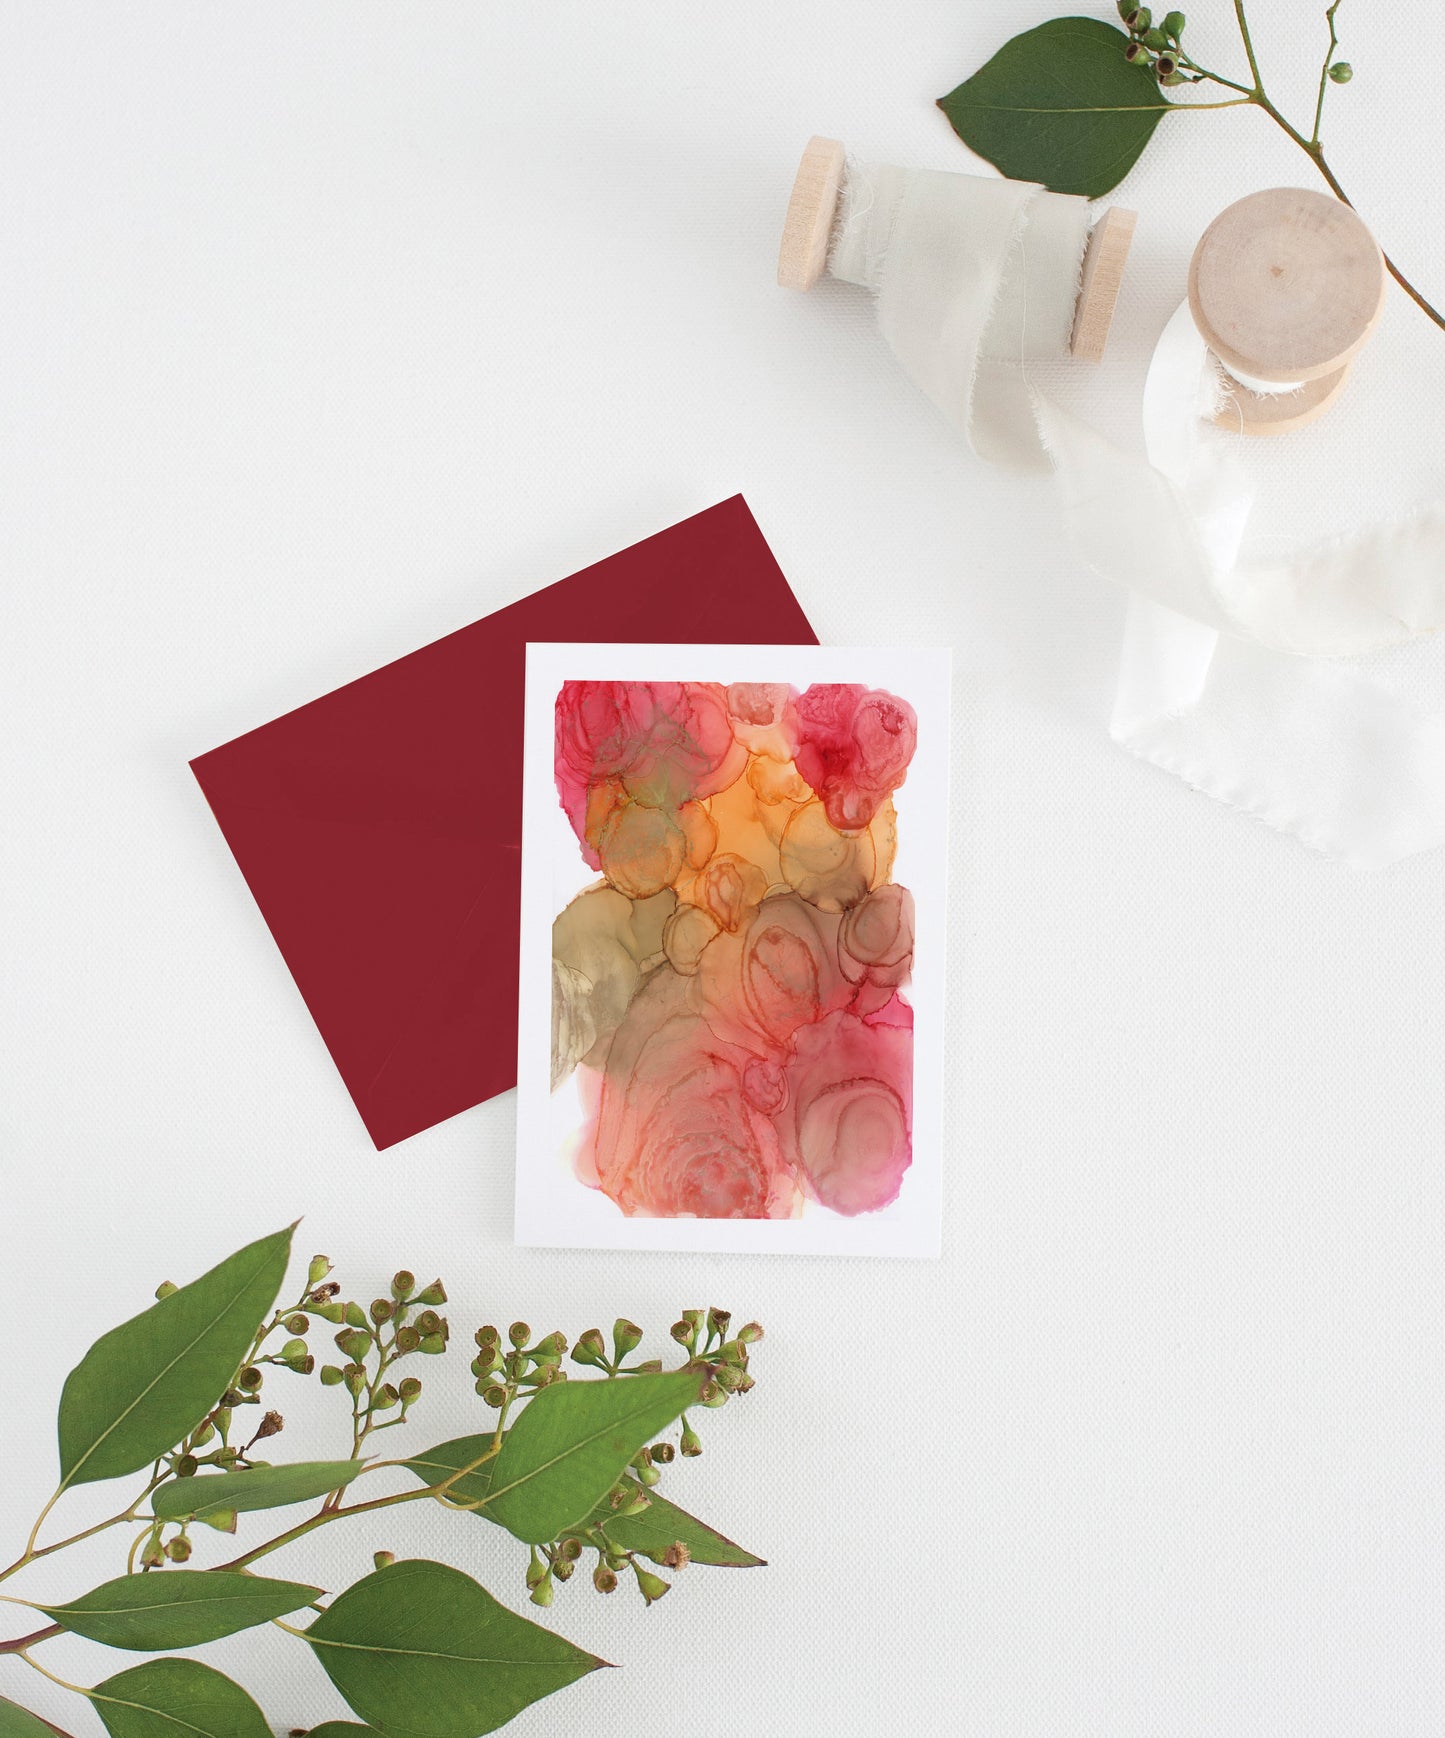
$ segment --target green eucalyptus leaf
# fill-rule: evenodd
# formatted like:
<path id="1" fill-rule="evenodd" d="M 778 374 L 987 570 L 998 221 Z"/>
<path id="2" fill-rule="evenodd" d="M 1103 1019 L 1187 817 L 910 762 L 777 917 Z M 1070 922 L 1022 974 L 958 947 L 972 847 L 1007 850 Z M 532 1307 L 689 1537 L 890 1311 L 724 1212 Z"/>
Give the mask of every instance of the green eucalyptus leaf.
<path id="1" fill-rule="evenodd" d="M 406 1466 L 424 1485 L 435 1486 L 465 1467 L 470 1466 L 491 1451 L 494 1435 L 489 1433 L 453 1439 L 427 1450 L 406 1462 Z M 495 1459 L 490 1459 L 459 1479 L 448 1491 L 446 1498 L 456 1502 L 472 1504 L 484 1501 L 490 1492 Z"/>
<path id="2" fill-rule="evenodd" d="M 39 1717 L 23 1707 L 4 1698 L 0 1698 L 0 1738 L 54 1738 L 54 1731 Z"/>
<path id="3" fill-rule="evenodd" d="M 306 1738 L 370 1738 L 375 1729 L 362 1723 L 334 1720 L 325 1722 L 310 1729 L 306 1734 Z"/>
<path id="4" fill-rule="evenodd" d="M 305 1633 L 326 1673 L 354 1712 L 388 1738 L 476 1738 L 503 1725 L 531 1703 L 574 1682 L 605 1663 L 553 1633 L 512 1613 L 469 1577 L 446 1565 L 411 1559 L 380 1569 L 343 1592 Z"/>
<path id="5" fill-rule="evenodd" d="M 582 1522 L 622 1475 L 633 1456 L 697 1400 L 706 1376 L 697 1372 L 681 1371 L 608 1380 L 569 1381 L 548 1387 L 531 1400 L 507 1434 L 494 1466 L 484 1512 L 526 1543 L 545 1543 Z"/>
<path id="6" fill-rule="evenodd" d="M 1054 192 L 1097 197 L 1114 188 L 1135 164 L 1170 105 L 1149 68 L 1123 58 L 1129 38 L 1111 25 L 1090 17 L 1057 18 L 1010 39 L 979 71 L 938 102 L 962 141 L 1012 179 L 1041 183 Z"/>
<path id="7" fill-rule="evenodd" d="M 624 1516 L 611 1510 L 605 1498 L 589 1518 L 590 1525 L 605 1526 L 606 1536 L 623 1551 L 634 1551 L 660 1564 L 673 1543 L 681 1542 L 687 1549 L 692 1563 L 737 1567 L 765 1566 L 764 1560 L 748 1552 L 684 1510 L 648 1490 L 649 1507 L 636 1515 Z"/>
<path id="8" fill-rule="evenodd" d="M 285 1274 L 292 1232 L 290 1228 L 251 1244 L 98 1340 L 66 1379 L 60 1402 L 58 1427 L 62 1487 L 130 1474 L 148 1465 L 180 1441 L 209 1411 L 231 1380 L 274 1301 Z"/>
<path id="9" fill-rule="evenodd" d="M 325 1495 L 351 1482 L 364 1468 L 364 1460 L 301 1462 L 242 1470 L 229 1473 L 198 1474 L 186 1479 L 169 1480 L 152 1494 L 152 1510 L 157 1517 L 169 1520 L 269 1509 L 312 1500 Z"/>
<path id="10" fill-rule="evenodd" d="M 649 1508 L 636 1516 L 620 1516 L 612 1509 L 605 1494 L 586 1519 L 585 1525 L 605 1525 L 608 1536 L 623 1550 L 633 1550 L 659 1563 L 675 1541 L 685 1544 L 694 1563 L 740 1567 L 763 1566 L 764 1560 L 750 1553 L 681 1508 L 629 1479 L 639 1493 L 648 1495 Z M 458 1438 L 430 1448 L 405 1464 L 424 1485 L 435 1485 L 489 1451 L 493 1437 L 488 1434 Z M 490 1491 L 495 1463 L 493 1459 L 457 1481 L 447 1496 L 464 1503 L 484 1502 Z M 488 1508 L 474 1510 L 484 1519 L 496 1520 Z"/>
<path id="11" fill-rule="evenodd" d="M 104 1681 L 91 1691 L 92 1705 L 113 1738 L 272 1738 L 260 1708 L 240 1686 L 220 1672 L 195 1660 L 165 1658 L 143 1662 Z"/>
<path id="12" fill-rule="evenodd" d="M 196 1646 L 265 1622 L 312 1603 L 321 1595 L 318 1588 L 224 1570 L 173 1570 L 125 1576 L 103 1584 L 67 1605 L 37 1607 L 67 1630 L 106 1645 L 140 1651 L 159 1651 Z"/>

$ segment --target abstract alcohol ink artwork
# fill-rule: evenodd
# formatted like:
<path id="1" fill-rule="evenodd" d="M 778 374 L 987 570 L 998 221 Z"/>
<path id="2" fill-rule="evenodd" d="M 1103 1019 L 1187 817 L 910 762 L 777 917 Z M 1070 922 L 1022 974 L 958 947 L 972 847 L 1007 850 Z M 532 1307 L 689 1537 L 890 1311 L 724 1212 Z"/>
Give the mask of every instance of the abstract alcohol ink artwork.
<path id="1" fill-rule="evenodd" d="M 947 655 L 829 648 L 530 646 L 528 668 L 518 1180 L 518 1240 L 645 1247 L 828 1249 L 926 1254 L 937 1249 L 938 1094 L 947 787 Z"/>

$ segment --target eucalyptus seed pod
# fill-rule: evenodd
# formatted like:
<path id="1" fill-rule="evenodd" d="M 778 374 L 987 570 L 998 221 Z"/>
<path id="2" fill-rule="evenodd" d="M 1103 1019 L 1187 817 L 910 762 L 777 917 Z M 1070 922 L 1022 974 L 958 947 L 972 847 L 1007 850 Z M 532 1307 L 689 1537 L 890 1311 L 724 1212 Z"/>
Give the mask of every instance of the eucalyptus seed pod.
<path id="1" fill-rule="evenodd" d="M 669 1590 L 670 1584 L 664 1581 L 658 1576 L 644 1569 L 635 1560 L 633 1565 L 639 1589 L 643 1595 L 645 1602 L 649 1606 L 665 1595 Z"/>
<path id="2" fill-rule="evenodd" d="M 395 1344 L 398 1354 L 406 1355 L 416 1351 L 420 1347 L 421 1336 L 414 1326 L 408 1324 L 398 1328 L 395 1338 Z"/>
<path id="3" fill-rule="evenodd" d="M 571 1355 L 574 1362 L 586 1366 L 597 1366 L 606 1364 L 606 1353 L 605 1344 L 601 1332 L 596 1328 L 590 1328 L 581 1335 Z"/>
<path id="4" fill-rule="evenodd" d="M 241 1370 L 237 1380 L 237 1386 L 244 1392 L 253 1392 L 260 1389 L 264 1380 L 263 1373 L 257 1366 L 249 1365 Z"/>
<path id="5" fill-rule="evenodd" d="M 373 1343 L 371 1333 L 359 1328 L 346 1328 L 335 1336 L 335 1343 L 339 1350 L 353 1363 L 361 1363 L 369 1354 Z"/>
<path id="6" fill-rule="evenodd" d="M 409 1270 L 399 1270 L 393 1277 L 391 1284 L 392 1297 L 399 1301 L 407 1300 L 416 1288 L 415 1276 Z"/>
<path id="7" fill-rule="evenodd" d="M 529 1562 L 526 1574 L 526 1585 L 529 1590 L 534 1589 L 545 1577 L 548 1570 L 538 1555 L 536 1548 L 532 1547 L 529 1558 Z"/>
<path id="8" fill-rule="evenodd" d="M 581 1540 L 572 1535 L 561 1540 L 558 1547 L 559 1554 L 565 1562 L 574 1563 L 582 1556 L 583 1546 Z"/>
<path id="9" fill-rule="evenodd" d="M 670 1330 L 671 1337 L 680 1344 L 690 1348 L 692 1343 L 695 1331 L 687 1322 L 680 1320 L 673 1324 Z"/>
<path id="10" fill-rule="evenodd" d="M 444 1336 L 439 1333 L 430 1333 L 421 1335 L 419 1346 L 420 1352 L 427 1355 L 438 1355 L 446 1350 L 446 1342 Z"/>
<path id="11" fill-rule="evenodd" d="M 174 1282 L 164 1281 L 156 1289 L 154 1295 L 157 1301 L 161 1301 L 177 1292 L 179 1288 Z"/>
<path id="12" fill-rule="evenodd" d="M 660 1442 L 651 1447 L 651 1457 L 654 1463 L 665 1465 L 669 1464 L 674 1460 L 675 1450 L 672 1444 L 668 1442 Z"/>
<path id="13" fill-rule="evenodd" d="M 309 1288 L 314 1288 L 327 1278 L 332 1270 L 332 1264 L 327 1256 L 319 1254 L 312 1257 L 308 1267 L 307 1283 Z"/>
<path id="14" fill-rule="evenodd" d="M 619 1360 L 636 1348 L 643 1338 L 643 1332 L 636 1324 L 625 1318 L 618 1318 L 614 1324 L 613 1339 L 615 1359 Z"/>
<path id="15" fill-rule="evenodd" d="M 604 1594 L 610 1594 L 616 1590 L 618 1583 L 617 1574 L 603 1562 L 599 1563 L 593 1574 L 593 1584 L 597 1591 Z"/>
<path id="16" fill-rule="evenodd" d="M 691 1561 L 690 1552 L 686 1544 L 679 1540 L 674 1542 L 668 1548 L 663 1557 L 663 1564 L 673 1570 L 679 1570 L 686 1567 Z"/>
<path id="17" fill-rule="evenodd" d="M 728 1311 L 711 1308 L 708 1313 L 708 1327 L 710 1332 L 721 1338 L 725 1338 L 732 1314 Z"/>
<path id="18" fill-rule="evenodd" d="M 1332 64 L 1328 71 L 1328 76 L 1335 84 L 1342 85 L 1350 82 L 1353 76 L 1353 70 L 1351 64 L 1342 60 Z"/>
<path id="19" fill-rule="evenodd" d="M 173 1563 L 184 1563 L 189 1559 L 192 1553 L 192 1548 L 188 1539 L 183 1535 L 178 1535 L 169 1541 L 165 1548 L 165 1554 Z"/>
<path id="20" fill-rule="evenodd" d="M 178 1478 L 188 1478 L 196 1474 L 198 1463 L 194 1454 L 186 1453 L 177 1458 L 173 1467 L 174 1475 Z"/>
<path id="21" fill-rule="evenodd" d="M 290 1339 L 284 1343 L 280 1355 L 287 1362 L 307 1356 L 308 1348 L 306 1342 L 299 1337 Z"/>
<path id="22" fill-rule="evenodd" d="M 280 1433 L 284 1427 L 284 1417 L 279 1411 L 271 1410 L 264 1415 L 253 1440 L 262 1440 Z"/>
<path id="23" fill-rule="evenodd" d="M 214 1530 L 227 1534 L 234 1534 L 237 1529 L 237 1510 L 219 1510 L 196 1516 L 196 1521 Z"/>
<path id="24" fill-rule="evenodd" d="M 479 1383 L 478 1391 L 486 1404 L 493 1409 L 499 1409 L 507 1402 L 507 1389 L 499 1384 L 492 1384 L 485 1387 Z"/>
<path id="25" fill-rule="evenodd" d="M 366 1372 L 360 1364 L 350 1363 L 345 1368 L 343 1374 L 346 1386 L 353 1396 L 358 1396 L 364 1389 L 366 1385 Z"/>
<path id="26" fill-rule="evenodd" d="M 344 1373 L 341 1368 L 332 1364 L 322 1365 L 319 1375 L 321 1383 L 327 1387 L 338 1385 L 344 1380 Z"/>
<path id="27" fill-rule="evenodd" d="M 477 1345 L 484 1348 L 489 1344 L 496 1347 L 500 1342 L 500 1335 L 498 1329 L 493 1325 L 488 1324 L 481 1327 L 476 1331 L 474 1338 Z"/>
<path id="28" fill-rule="evenodd" d="M 1172 10 L 1166 14 L 1163 23 L 1163 29 L 1170 38 L 1177 42 L 1186 25 L 1186 16 L 1182 11 Z"/>
<path id="29" fill-rule="evenodd" d="M 393 1565 L 396 1561 L 395 1554 L 389 1550 L 379 1550 L 373 1553 L 374 1568 L 378 1571 Z"/>
<path id="30" fill-rule="evenodd" d="M 703 1451 L 701 1440 L 690 1425 L 685 1423 L 680 1439 L 679 1450 L 682 1456 L 690 1458 L 699 1456 Z"/>
<path id="31" fill-rule="evenodd" d="M 368 1318 L 358 1303 L 352 1299 L 345 1303 L 343 1313 L 345 1322 L 350 1326 L 359 1330 L 366 1330 L 369 1326 Z"/>
<path id="32" fill-rule="evenodd" d="M 531 1338 L 531 1330 L 528 1324 L 521 1320 L 512 1322 L 508 1330 L 508 1337 L 512 1346 L 520 1350 L 526 1346 Z"/>
<path id="33" fill-rule="evenodd" d="M 395 1305 L 391 1299 L 378 1297 L 373 1299 L 369 1307 L 369 1315 L 372 1322 L 377 1325 L 383 1324 L 391 1319 L 395 1312 Z"/>
<path id="34" fill-rule="evenodd" d="M 419 1397 L 422 1391 L 422 1383 L 417 1377 L 409 1376 L 402 1379 L 398 1386 L 399 1396 L 403 1404 L 410 1405 Z"/>
<path id="35" fill-rule="evenodd" d="M 304 1335 L 309 1332 L 310 1318 L 304 1313 L 297 1311 L 287 1316 L 283 1324 L 288 1332 L 293 1335 Z"/>
<path id="36" fill-rule="evenodd" d="M 344 1307 L 335 1301 L 322 1300 L 308 1303 L 307 1308 L 310 1313 L 334 1325 L 342 1323 L 345 1318 Z"/>
<path id="37" fill-rule="evenodd" d="M 446 1291 L 441 1280 L 437 1278 L 420 1293 L 417 1300 L 424 1305 L 432 1306 L 444 1304 L 448 1301 Z"/>
<path id="38" fill-rule="evenodd" d="M 749 1322 L 738 1331 L 737 1339 L 745 1345 L 750 1345 L 761 1341 L 764 1337 L 764 1329 L 758 1322 Z"/>

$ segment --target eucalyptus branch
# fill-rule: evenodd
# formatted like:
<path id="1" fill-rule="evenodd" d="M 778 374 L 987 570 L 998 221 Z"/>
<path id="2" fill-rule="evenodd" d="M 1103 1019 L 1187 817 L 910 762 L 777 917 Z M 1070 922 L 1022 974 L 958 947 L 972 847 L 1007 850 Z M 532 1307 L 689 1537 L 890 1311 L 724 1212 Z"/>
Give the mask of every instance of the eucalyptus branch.
<path id="1" fill-rule="evenodd" d="M 1234 0 L 1235 14 L 1253 82 L 1248 86 L 1198 64 L 1183 49 L 1181 40 L 1185 22 L 1184 14 L 1171 11 L 1157 27 L 1149 10 L 1120 0 L 1119 8 L 1129 39 L 1125 54 L 1132 64 L 1150 67 L 1162 86 L 1206 81 L 1242 93 L 1238 101 L 1225 104 L 1171 103 L 1170 112 L 1226 106 L 1253 105 L 1269 117 L 1313 162 L 1318 173 L 1341 202 L 1356 209 L 1326 159 L 1320 136 L 1327 85 L 1350 83 L 1354 71 L 1348 62 L 1335 58 L 1339 42 L 1335 18 L 1342 0 L 1332 0 L 1324 12 L 1330 35 L 1320 75 L 1312 132 L 1308 137 L 1287 119 L 1266 90 L 1242 0 Z M 1407 278 L 1387 253 L 1383 259 L 1390 276 L 1431 321 L 1445 331 L 1445 318 Z"/>
<path id="2" fill-rule="evenodd" d="M 257 1562 L 331 1524 L 425 1500 L 488 1522 L 526 1545 L 525 1581 L 534 1604 L 547 1608 L 590 1541 L 601 1555 L 593 1586 L 607 1594 L 627 1567 L 649 1605 L 670 1589 L 641 1559 L 678 1571 L 691 1561 L 747 1567 L 762 1562 L 653 1492 L 665 1466 L 701 1451 L 687 1408 L 720 1406 L 752 1387 L 747 1350 L 762 1334 L 754 1323 L 731 1334 L 727 1312 L 688 1310 L 671 1331 L 686 1360 L 668 1372 L 658 1358 L 629 1362 L 643 1332 L 624 1317 L 615 1322 L 610 1356 L 597 1328 L 580 1337 L 570 1361 L 600 1379 L 569 1382 L 568 1341 L 559 1331 L 535 1339 L 526 1323 L 478 1329 L 470 1374 L 489 1415 L 483 1429 L 404 1458 L 365 1458 L 369 1438 L 407 1422 L 423 1383 L 395 1370 L 404 1360 L 445 1354 L 449 1333 L 442 1282 L 421 1288 L 405 1270 L 368 1307 L 342 1297 L 325 1256 L 312 1259 L 301 1298 L 274 1310 L 290 1250 L 290 1229 L 246 1247 L 187 1287 L 160 1286 L 153 1306 L 99 1341 L 66 1380 L 60 1404 L 61 1479 L 5 1577 L 108 1528 L 139 1522 L 120 1576 L 61 1605 L 0 1594 L 47 1623 L 0 1646 L 47 1678 L 90 1699 L 112 1738 L 184 1723 L 198 1705 L 215 1711 L 210 1731 L 260 1731 L 265 1717 L 240 1685 L 193 1658 L 146 1658 L 89 1689 L 57 1677 L 32 1656 L 37 1645 L 66 1632 L 149 1656 L 174 1653 L 266 1623 L 303 1640 L 380 1738 L 408 1738 L 418 1705 L 433 1707 L 442 1738 L 468 1738 L 479 1706 L 518 1709 L 585 1676 L 603 1662 L 503 1606 L 461 1570 L 375 1551 L 375 1571 L 336 1594 L 252 1571 Z M 283 1433 L 285 1417 L 269 1403 L 268 1380 L 285 1372 L 346 1390 L 346 1460 L 271 1463 L 255 1453 Z M 40 1529 L 69 1487 L 148 1469 L 144 1487 L 126 1509 L 66 1538 L 40 1545 Z M 212 1568 L 187 1567 L 205 1529 L 234 1534 L 242 1517 L 320 1500 L 316 1511 Z M 417 1487 L 347 1502 L 356 1480 L 385 1469 L 409 1473 Z M 319 1322 L 332 1327 L 344 1363 L 319 1365 L 307 1337 Z M 422 1626 L 428 1646 L 397 1646 Z M 680 1422 L 679 1446 L 658 1438 Z M 235 1425 L 254 1406 L 254 1429 Z"/>
<path id="3" fill-rule="evenodd" d="M 1262 86 L 1260 70 L 1244 8 L 1243 0 L 1234 0 L 1234 9 L 1239 30 L 1248 61 L 1255 91 L 1259 92 Z"/>
<path id="4" fill-rule="evenodd" d="M 1310 143 L 1315 149 L 1319 146 L 1324 103 L 1333 68 L 1336 64 L 1335 51 L 1338 46 L 1338 38 L 1335 25 L 1335 15 L 1342 0 L 1333 0 L 1326 10 L 1326 19 L 1330 34 L 1320 73 L 1313 129 Z"/>

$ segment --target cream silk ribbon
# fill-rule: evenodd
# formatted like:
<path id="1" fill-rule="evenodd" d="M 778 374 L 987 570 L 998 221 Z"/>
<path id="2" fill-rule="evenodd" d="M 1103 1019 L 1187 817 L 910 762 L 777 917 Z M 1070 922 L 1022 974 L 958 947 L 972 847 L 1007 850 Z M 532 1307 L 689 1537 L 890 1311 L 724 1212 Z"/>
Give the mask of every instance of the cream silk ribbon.
<path id="1" fill-rule="evenodd" d="M 988 461 L 1053 473 L 1069 535 L 1084 562 L 1131 592 L 1112 727 L 1116 741 L 1209 794 L 1356 866 L 1377 867 L 1445 843 L 1445 713 L 1416 707 L 1343 660 L 1380 653 L 1445 625 L 1445 511 L 1439 508 L 1287 561 L 1240 566 L 1238 557 L 1252 502 L 1243 472 L 1204 419 L 1218 395 L 1218 376 L 1185 306 L 1169 321 L 1153 356 L 1143 398 L 1144 457 L 1127 452 L 1033 386 L 1029 362 L 1066 354 L 1090 216 L 1089 203 L 1026 184 L 951 173 L 850 164 L 829 259 L 830 274 L 872 290 L 881 331 L 907 373 Z"/>

